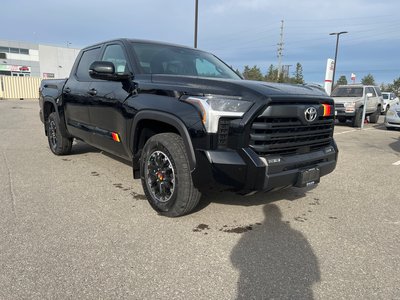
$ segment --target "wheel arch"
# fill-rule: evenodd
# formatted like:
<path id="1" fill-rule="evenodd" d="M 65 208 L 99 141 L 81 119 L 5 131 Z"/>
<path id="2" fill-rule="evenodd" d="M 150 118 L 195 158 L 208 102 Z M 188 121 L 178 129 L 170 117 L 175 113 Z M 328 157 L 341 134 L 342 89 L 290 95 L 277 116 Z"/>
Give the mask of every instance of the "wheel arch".
<path id="1" fill-rule="evenodd" d="M 46 123 L 50 114 L 53 112 L 55 112 L 57 116 L 59 123 L 59 129 L 63 136 L 68 137 L 72 137 L 68 132 L 66 126 L 65 119 L 63 111 L 63 107 L 59 105 L 57 105 L 58 97 L 56 100 L 52 98 L 48 97 L 46 97 L 45 99 L 44 97 L 43 108 L 43 119 L 45 130 L 47 136 L 47 132 Z"/>
<path id="2" fill-rule="evenodd" d="M 133 158 L 134 177 L 139 179 L 139 172 L 140 166 L 139 162 L 141 154 L 141 151 L 146 141 L 152 136 L 159 133 L 168 132 L 173 132 L 181 136 L 185 147 L 189 162 L 190 170 L 193 171 L 196 166 L 196 160 L 191 138 L 186 126 L 180 119 L 173 115 L 168 113 L 155 111 L 141 111 L 136 114 L 132 126 L 129 145 Z"/>

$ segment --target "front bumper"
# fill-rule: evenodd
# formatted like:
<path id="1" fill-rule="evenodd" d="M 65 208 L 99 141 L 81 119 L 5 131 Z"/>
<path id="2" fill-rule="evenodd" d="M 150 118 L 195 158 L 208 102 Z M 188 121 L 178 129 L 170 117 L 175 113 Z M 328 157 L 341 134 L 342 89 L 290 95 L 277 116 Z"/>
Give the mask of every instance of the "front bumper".
<path id="1" fill-rule="evenodd" d="M 386 127 L 393 128 L 400 128 L 400 117 L 396 116 L 390 117 L 386 116 L 385 119 L 384 123 Z"/>
<path id="2" fill-rule="evenodd" d="M 346 112 L 344 108 L 342 109 L 335 109 L 335 113 L 336 117 L 342 117 L 351 118 L 355 116 L 355 111 L 353 112 Z"/>
<path id="3" fill-rule="evenodd" d="M 310 182 L 300 182 L 299 179 L 303 172 L 312 168 L 318 169 L 321 177 L 330 173 L 335 169 L 338 155 L 338 150 L 335 143 L 323 149 L 304 154 L 299 154 L 287 156 L 260 157 L 250 148 L 244 148 L 236 151 L 230 150 L 200 151 L 197 154 L 198 167 L 194 171 L 192 175 L 195 186 L 200 189 L 205 189 L 232 190 L 245 194 L 260 191 L 267 191 L 292 186 L 300 187 L 319 182 L 319 178 Z"/>

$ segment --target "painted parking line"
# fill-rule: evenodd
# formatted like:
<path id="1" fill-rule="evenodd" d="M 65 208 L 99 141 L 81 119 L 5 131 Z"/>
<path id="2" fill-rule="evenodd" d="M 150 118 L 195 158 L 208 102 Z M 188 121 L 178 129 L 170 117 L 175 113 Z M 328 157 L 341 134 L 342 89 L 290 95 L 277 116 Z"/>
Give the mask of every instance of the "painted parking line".
<path id="1" fill-rule="evenodd" d="M 355 130 L 350 130 L 337 133 L 334 133 L 334 135 L 339 135 L 352 132 L 357 131 L 359 130 L 357 130 L 353 129 Z"/>
<path id="2" fill-rule="evenodd" d="M 400 165 L 400 160 L 398 161 L 393 163 L 392 165 Z"/>
<path id="3" fill-rule="evenodd" d="M 376 130 L 380 130 L 376 128 L 362 128 L 364 129 L 357 128 L 359 129 L 355 129 L 341 132 L 335 133 L 333 134 L 335 135 L 339 135 L 353 132 L 358 131 Z"/>

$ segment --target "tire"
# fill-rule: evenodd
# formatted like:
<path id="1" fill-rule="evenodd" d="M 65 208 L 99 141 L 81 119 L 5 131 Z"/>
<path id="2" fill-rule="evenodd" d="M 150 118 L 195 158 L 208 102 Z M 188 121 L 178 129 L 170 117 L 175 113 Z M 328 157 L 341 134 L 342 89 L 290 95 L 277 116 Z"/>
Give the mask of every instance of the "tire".
<path id="1" fill-rule="evenodd" d="M 152 208 L 162 215 L 170 217 L 175 217 L 182 216 L 191 212 L 198 204 L 202 194 L 194 187 L 190 171 L 189 162 L 182 138 L 178 135 L 173 133 L 162 133 L 153 136 L 147 141 L 143 149 L 141 159 L 141 178 L 143 189 Z"/>
<path id="2" fill-rule="evenodd" d="M 370 123 L 377 123 L 379 119 L 381 109 L 380 106 L 378 106 L 376 111 L 372 114 L 369 117 Z"/>
<path id="3" fill-rule="evenodd" d="M 361 127 L 362 121 L 363 123 L 362 116 L 363 112 L 362 108 L 358 108 L 360 109 L 357 109 L 355 115 L 352 120 L 352 125 L 353 127 L 357 127 L 357 128 Z"/>
<path id="4" fill-rule="evenodd" d="M 346 118 L 344 117 L 339 117 L 337 118 L 340 123 L 346 123 Z"/>
<path id="5" fill-rule="evenodd" d="M 51 151 L 56 155 L 66 155 L 71 153 L 73 139 L 71 138 L 64 137 L 59 130 L 59 120 L 57 114 L 53 111 L 49 116 L 46 122 L 46 128 L 49 146 Z"/>

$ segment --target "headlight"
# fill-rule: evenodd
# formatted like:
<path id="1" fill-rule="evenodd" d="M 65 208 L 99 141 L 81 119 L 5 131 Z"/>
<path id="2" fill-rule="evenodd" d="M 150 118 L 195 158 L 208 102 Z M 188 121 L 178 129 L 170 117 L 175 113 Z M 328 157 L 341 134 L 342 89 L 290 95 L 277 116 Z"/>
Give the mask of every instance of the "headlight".
<path id="1" fill-rule="evenodd" d="M 181 100 L 194 104 L 198 108 L 200 113 L 202 117 L 202 121 L 208 133 L 216 133 L 218 130 L 218 123 L 220 117 L 242 117 L 245 112 L 251 107 L 253 103 L 242 99 L 240 97 L 220 96 L 206 96 L 204 97 L 190 96 Z"/>
<path id="2" fill-rule="evenodd" d="M 344 103 L 345 111 L 348 112 L 354 112 L 355 110 L 355 102 L 346 102 Z"/>

